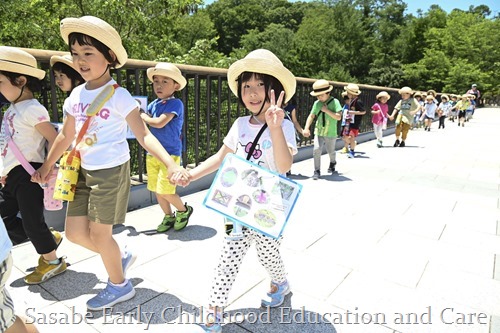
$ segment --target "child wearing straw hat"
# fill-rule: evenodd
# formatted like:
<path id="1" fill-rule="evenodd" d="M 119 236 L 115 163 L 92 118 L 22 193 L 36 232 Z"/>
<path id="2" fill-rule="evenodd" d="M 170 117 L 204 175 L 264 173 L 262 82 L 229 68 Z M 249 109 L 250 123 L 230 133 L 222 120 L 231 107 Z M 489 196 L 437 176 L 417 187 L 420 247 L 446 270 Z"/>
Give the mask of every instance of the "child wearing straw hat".
<path id="1" fill-rule="evenodd" d="M 342 116 L 342 108 L 339 101 L 335 98 L 330 96 L 333 87 L 327 80 L 321 79 L 314 82 L 313 89 L 310 93 L 311 96 L 315 96 L 317 99 L 312 106 L 311 111 L 306 121 L 303 133 L 305 137 L 310 137 L 310 127 L 315 119 L 317 118 L 314 134 L 314 147 L 313 151 L 314 167 L 313 179 L 316 180 L 320 177 L 321 153 L 325 145 L 329 158 L 330 164 L 327 173 L 335 173 L 336 153 L 335 146 L 337 138 L 337 121 L 341 120 Z"/>
<path id="2" fill-rule="evenodd" d="M 458 110 L 458 124 L 459 128 L 460 126 L 464 127 L 464 125 L 466 117 L 466 111 L 470 106 L 469 94 L 464 94 L 459 97 L 461 98 L 454 107 Z"/>
<path id="3" fill-rule="evenodd" d="M 394 120 L 394 117 L 397 112 L 398 115 L 396 121 L 396 126 L 395 133 L 396 139 L 393 147 L 405 147 L 405 143 L 407 136 L 412 124 L 414 115 L 416 114 L 421 107 L 418 102 L 415 98 L 411 97 L 413 92 L 411 88 L 405 86 L 398 91 L 401 96 L 401 100 L 395 106 L 393 111 L 389 117 L 390 120 Z"/>
<path id="4" fill-rule="evenodd" d="M 69 46 L 73 59 L 73 63 L 86 82 L 73 90 L 64 111 L 67 113 L 62 129 L 48 154 L 47 159 L 34 178 L 35 182 L 45 180 L 51 168 L 74 139 L 77 133 L 83 138 L 77 146 L 81 160 L 81 164 L 74 200 L 68 203 L 65 230 L 68 239 L 100 255 L 109 278 L 105 288 L 87 302 L 87 309 L 92 310 L 101 310 L 132 298 L 135 294 L 134 288 L 125 275 L 135 258 L 130 251 L 121 251 L 113 236 L 113 225 L 124 223 L 130 191 L 130 154 L 126 136 L 128 125 L 141 145 L 168 167 L 170 175 L 177 172 L 188 178 L 187 172 L 178 166 L 153 135 L 141 119 L 137 103 L 127 90 L 119 87 L 111 76 L 110 69 L 122 67 L 127 60 L 127 53 L 116 30 L 106 22 L 94 16 L 85 16 L 78 18 L 65 18 L 60 23 L 60 31 L 64 40 Z M 99 108 L 95 112 L 87 114 L 87 110 L 93 110 L 92 103 L 97 100 Z M 104 101 L 99 101 L 102 91 L 109 91 Z M 85 123 L 88 128 L 85 132 Z"/>
<path id="5" fill-rule="evenodd" d="M 424 126 L 425 126 L 424 130 L 429 131 L 431 130 L 431 125 L 434 120 L 438 106 L 435 98 L 432 94 L 428 94 L 425 99 L 425 102 L 422 115 L 420 119 L 425 121 L 424 122 Z"/>
<path id="6" fill-rule="evenodd" d="M 379 148 L 383 147 L 383 130 L 386 129 L 388 114 L 388 107 L 387 102 L 390 98 L 390 95 L 385 91 L 380 91 L 376 96 L 377 102 L 371 107 L 372 119 L 374 130 L 375 135 L 377 140 L 377 147 Z"/>
<path id="7" fill-rule="evenodd" d="M 347 93 L 350 100 L 349 105 L 349 109 L 347 112 L 348 116 L 353 118 L 352 120 L 346 121 L 345 126 L 344 124 L 342 135 L 343 133 L 344 146 L 349 149 L 348 154 L 347 152 L 349 158 L 355 158 L 355 152 L 356 143 L 355 138 L 358 136 L 362 118 L 363 115 L 366 114 L 365 108 L 363 103 L 358 97 L 361 93 L 359 86 L 355 84 L 350 83 L 343 88 Z"/>
<path id="8" fill-rule="evenodd" d="M 157 139 L 178 165 L 180 165 L 182 150 L 181 134 L 184 122 L 184 105 L 181 99 L 175 98 L 174 93 L 183 89 L 187 82 L 177 67 L 170 63 L 159 63 L 154 67 L 148 68 L 147 75 L 153 86 L 157 98 L 148 105 L 147 113 L 141 113 L 141 118 L 150 127 L 150 131 Z M 176 232 L 185 228 L 193 211 L 192 207 L 183 203 L 176 191 L 176 186 L 167 179 L 168 171 L 164 164 L 149 153 L 146 157 L 146 162 L 148 177 L 148 189 L 156 194 L 156 198 L 165 215 L 162 221 L 157 228 L 157 232 L 167 232 L 172 226 Z M 171 204 L 175 207 L 177 212 L 173 214 Z"/>
<path id="9" fill-rule="evenodd" d="M 250 157 L 250 161 L 283 175 L 292 167 L 293 155 L 297 152 L 293 122 L 284 121 L 284 111 L 281 107 L 283 101 L 289 101 L 296 89 L 296 81 L 294 76 L 271 51 L 260 49 L 251 52 L 244 58 L 233 63 L 228 70 L 228 83 L 231 90 L 248 110 L 251 115 L 240 117 L 235 121 L 224 140 L 224 144 L 216 154 L 210 157 L 206 161 L 190 171 L 193 181 L 218 169 L 227 154 L 234 153 L 245 158 Z M 210 315 L 209 322 L 203 326 L 206 332 L 222 332 L 221 324 L 223 320 L 224 308 L 227 304 L 228 296 L 247 250 L 255 241 L 259 260 L 271 277 L 271 287 L 266 299 L 262 299 L 262 306 L 279 307 L 290 290 L 284 265 L 280 253 L 281 238 L 275 239 L 243 226 L 240 235 L 233 234 L 225 237 L 223 248 L 213 282 L 210 297 Z M 248 153 L 244 147 L 251 146 L 261 128 L 265 128 L 258 142 L 258 154 Z"/>
<path id="10" fill-rule="evenodd" d="M 72 57 L 68 54 L 64 55 L 56 55 L 52 56 L 50 60 L 50 64 L 54 73 L 54 77 L 56 85 L 64 92 L 66 92 L 68 96 L 75 87 L 85 82 L 82 77 L 74 66 Z"/>
<path id="11" fill-rule="evenodd" d="M 445 128 L 445 120 L 450 112 L 452 106 L 450 102 L 449 103 L 449 99 L 448 95 L 444 94 L 442 95 L 441 96 L 441 102 L 438 107 L 437 111 L 439 116 L 439 125 L 438 129 Z"/>
<path id="12" fill-rule="evenodd" d="M 0 46 L 0 91 L 11 104 L 5 113 L 0 131 L 0 142 L 1 160 L 0 175 L 4 180 L 4 186 L 1 191 L 4 200 L 0 206 L 0 213 L 6 225 L 17 222 L 17 214 L 21 212 L 23 229 L 35 248 L 40 257 L 34 271 L 24 277 L 25 284 L 39 284 L 65 271 L 67 266 L 64 258 L 57 257 L 56 250 L 62 238 L 58 232 L 56 240 L 44 219 L 43 189 L 38 184 L 31 182 L 31 174 L 42 165 L 45 159 L 45 149 L 47 143 L 49 148 L 53 145 L 57 133 L 51 123 L 48 111 L 34 97 L 34 93 L 41 90 L 42 81 L 45 76 L 45 71 L 38 69 L 36 59 L 27 52 L 12 47 Z"/>

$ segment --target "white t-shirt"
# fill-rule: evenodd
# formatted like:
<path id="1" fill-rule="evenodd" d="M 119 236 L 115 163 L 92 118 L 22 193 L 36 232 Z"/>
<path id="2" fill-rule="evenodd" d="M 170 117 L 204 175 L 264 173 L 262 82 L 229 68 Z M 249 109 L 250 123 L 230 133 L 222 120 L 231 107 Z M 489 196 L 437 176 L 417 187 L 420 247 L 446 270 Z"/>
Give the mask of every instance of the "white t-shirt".
<path id="1" fill-rule="evenodd" d="M 224 144 L 236 153 L 236 155 L 246 158 L 252 143 L 262 126 L 259 124 L 250 124 L 250 116 L 245 116 L 236 119 L 227 135 L 224 139 Z M 250 161 L 270 170 L 276 172 L 277 170 L 274 158 L 272 143 L 270 136 L 270 132 L 267 127 L 260 137 L 259 142 L 256 146 L 253 155 L 250 159 Z M 293 123 L 289 121 L 283 121 L 281 126 L 283 130 L 287 146 L 291 148 L 294 156 L 297 152 L 295 137 L 295 131 Z"/>
<path id="2" fill-rule="evenodd" d="M 126 89 L 119 87 L 115 91 L 112 97 L 108 100 L 97 114 L 92 119 L 87 131 L 78 145 L 78 149 L 80 153 L 82 167 L 88 170 L 96 170 L 114 167 L 122 164 L 130 159 L 129 148 L 126 138 L 127 128 L 126 118 L 129 113 L 138 107 L 138 103 L 130 94 Z M 92 90 L 87 90 L 84 83 L 74 89 L 64 105 L 64 112 L 74 117 L 77 136 L 87 118 L 86 111 L 95 98 L 105 87 Z M 107 85 L 112 85 L 116 84 L 115 80 L 110 80 Z"/>
<path id="3" fill-rule="evenodd" d="M 0 152 L 2 163 L 0 163 L 0 176 L 6 176 L 15 167 L 21 164 L 15 156 L 7 143 L 7 135 L 4 131 L 7 124 L 13 140 L 28 162 L 34 162 L 43 163 L 45 158 L 45 148 L 46 140 L 38 130 L 34 127 L 41 123 L 51 121 L 48 112 L 36 99 L 30 99 L 10 105 L 4 116 L 0 132 Z"/>

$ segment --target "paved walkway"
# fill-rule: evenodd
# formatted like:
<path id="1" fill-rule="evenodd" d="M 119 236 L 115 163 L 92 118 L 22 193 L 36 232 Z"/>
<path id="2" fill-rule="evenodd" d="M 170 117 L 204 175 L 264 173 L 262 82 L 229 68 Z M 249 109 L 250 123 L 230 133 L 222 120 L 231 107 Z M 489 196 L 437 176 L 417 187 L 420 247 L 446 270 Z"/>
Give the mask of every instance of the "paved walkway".
<path id="1" fill-rule="evenodd" d="M 254 248 L 249 251 L 233 289 L 227 311 L 233 321 L 224 327 L 224 332 L 346 332 L 392 333 L 397 332 L 457 332 L 500 333 L 500 109 L 480 109 L 464 128 L 448 122 L 445 130 L 438 130 L 435 123 L 432 132 L 410 131 L 406 148 L 393 148 L 394 136 L 387 137 L 384 142 L 388 147 L 378 149 L 373 141 L 359 145 L 357 158 L 349 160 L 345 154 L 337 154 L 337 173 L 312 180 L 312 159 L 292 165 L 293 178 L 304 185 L 303 191 L 286 231 L 282 251 L 293 292 L 282 307 L 269 312 L 258 306 L 270 283 L 266 273 L 258 263 Z M 153 231 L 162 217 L 160 207 L 153 206 L 128 213 L 126 224 L 117 228 L 115 234 L 120 244 L 126 244 L 140 255 L 128 274 L 137 290 L 136 298 L 115 307 L 113 311 L 86 313 L 85 302 L 104 286 L 107 276 L 98 256 L 64 240 L 59 250 L 71 265 L 66 273 L 38 286 L 26 286 L 21 278 L 35 264 L 37 256 L 31 244 L 18 245 L 13 251 L 15 268 L 7 285 L 14 298 L 18 313 L 26 313 L 29 320 L 37 320 L 40 332 L 202 332 L 192 323 L 200 318 L 194 316 L 206 302 L 212 275 L 220 247 L 223 227 L 220 217 L 202 206 L 205 191 L 184 197 L 194 208 L 191 224 L 183 231 L 157 234 Z M 327 157 L 323 154 L 322 173 L 326 174 Z"/>

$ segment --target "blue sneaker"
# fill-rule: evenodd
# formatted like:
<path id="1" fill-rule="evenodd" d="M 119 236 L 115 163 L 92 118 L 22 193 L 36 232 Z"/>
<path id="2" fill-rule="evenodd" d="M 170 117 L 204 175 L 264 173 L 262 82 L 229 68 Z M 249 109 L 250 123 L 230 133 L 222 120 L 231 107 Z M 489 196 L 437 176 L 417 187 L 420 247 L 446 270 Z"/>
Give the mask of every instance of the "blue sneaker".
<path id="1" fill-rule="evenodd" d="M 270 301 L 266 300 L 262 300 L 261 305 L 264 307 L 277 307 L 283 304 L 285 297 L 290 291 L 289 283 L 286 280 L 284 283 L 278 284 L 274 282 L 271 282 L 271 292 L 266 293 L 270 297 Z"/>
<path id="2" fill-rule="evenodd" d="M 122 287 L 115 286 L 108 282 L 105 289 L 101 290 L 96 296 L 92 298 L 87 302 L 87 306 L 88 310 L 95 311 L 101 310 L 105 308 L 111 307 L 118 303 L 126 301 L 134 297 L 135 295 L 135 290 L 129 280 L 126 285 Z"/>
<path id="3" fill-rule="evenodd" d="M 215 316 L 215 321 L 213 314 L 212 314 L 208 316 L 208 323 L 200 325 L 200 326 L 205 332 L 214 333 L 220 333 L 222 332 L 222 328 L 221 324 L 222 320 L 220 315 L 219 314 Z"/>
<path id="4" fill-rule="evenodd" d="M 122 263 L 122 268 L 124 276 L 125 277 L 126 277 L 126 273 L 128 269 L 135 261 L 137 257 L 138 256 L 134 254 L 126 248 L 125 249 L 124 254 L 126 255 L 121 259 Z"/>

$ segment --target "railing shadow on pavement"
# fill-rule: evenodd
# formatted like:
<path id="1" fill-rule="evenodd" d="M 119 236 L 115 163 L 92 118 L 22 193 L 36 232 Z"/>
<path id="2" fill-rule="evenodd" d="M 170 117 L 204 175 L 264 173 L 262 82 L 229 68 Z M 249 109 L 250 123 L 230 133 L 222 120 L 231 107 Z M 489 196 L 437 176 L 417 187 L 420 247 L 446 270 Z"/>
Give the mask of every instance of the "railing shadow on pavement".
<path id="1" fill-rule="evenodd" d="M 178 240 L 184 242 L 205 240 L 213 237 L 216 235 L 217 231 L 213 228 L 197 225 L 189 225 L 184 228 L 181 232 L 176 232 L 172 229 L 164 233 L 159 233 L 154 229 L 138 231 L 134 227 L 121 224 L 122 225 L 115 225 L 113 228 L 113 235 L 119 234 L 123 232 L 128 232 L 127 237 L 135 237 L 141 235 L 151 236 L 166 237 L 170 240 Z"/>

